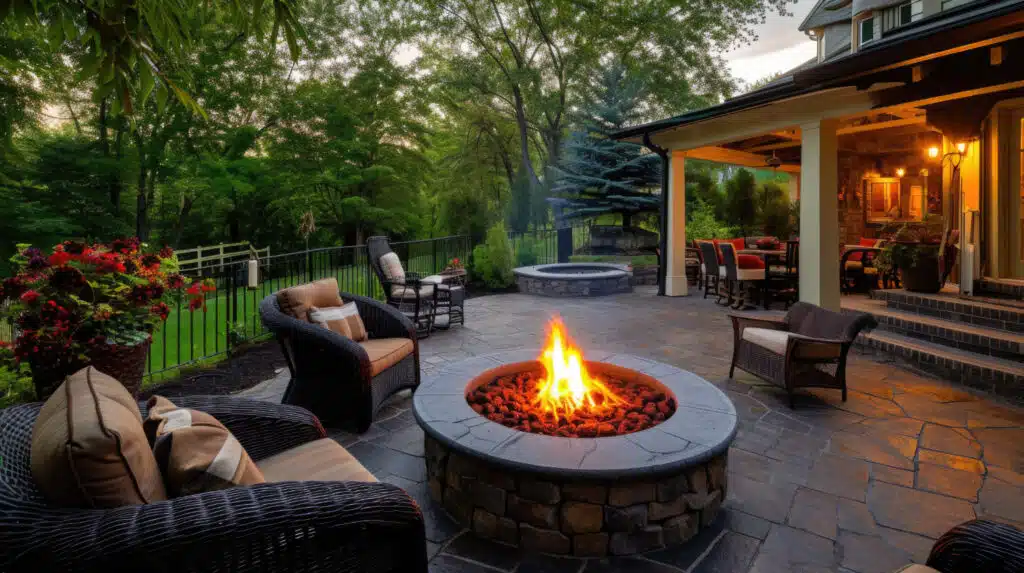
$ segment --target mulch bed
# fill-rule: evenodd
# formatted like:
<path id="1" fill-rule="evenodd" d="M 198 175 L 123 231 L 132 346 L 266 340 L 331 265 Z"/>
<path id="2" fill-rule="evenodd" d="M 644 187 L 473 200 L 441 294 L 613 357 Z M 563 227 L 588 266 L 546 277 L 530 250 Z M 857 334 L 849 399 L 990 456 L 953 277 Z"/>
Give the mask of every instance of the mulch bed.
<path id="1" fill-rule="evenodd" d="M 254 386 L 273 377 L 279 369 L 287 366 L 277 340 L 271 340 L 239 351 L 230 358 L 211 367 L 184 371 L 179 379 L 149 387 L 140 394 L 140 398 L 145 399 L 153 395 L 171 396 L 192 395 L 223 395 L 235 393 Z"/>
<path id="2" fill-rule="evenodd" d="M 534 403 L 538 393 L 537 381 L 544 379 L 540 371 L 501 376 L 488 383 L 481 385 L 469 393 L 466 400 L 475 411 L 491 420 L 516 430 L 546 435 L 568 437 L 592 437 L 621 435 L 641 431 L 657 425 L 672 415 L 676 408 L 675 398 L 644 384 L 603 377 L 601 382 L 621 400 L 612 407 L 601 407 L 603 396 L 591 394 L 599 406 L 596 410 L 579 408 L 568 418 L 544 411 Z"/>

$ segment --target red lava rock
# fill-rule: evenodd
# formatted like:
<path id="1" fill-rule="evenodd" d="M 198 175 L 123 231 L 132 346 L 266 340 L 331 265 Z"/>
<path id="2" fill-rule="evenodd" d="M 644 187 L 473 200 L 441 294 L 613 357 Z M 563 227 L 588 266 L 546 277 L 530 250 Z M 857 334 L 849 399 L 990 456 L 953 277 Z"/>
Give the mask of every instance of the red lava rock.
<path id="1" fill-rule="evenodd" d="M 569 419 L 560 418 L 534 404 L 537 394 L 537 381 L 544 375 L 540 372 L 525 372 L 518 374 L 498 377 L 486 384 L 479 386 L 467 395 L 467 401 L 475 411 L 491 420 L 517 430 L 548 435 L 570 437 L 594 437 L 619 435 L 640 431 L 654 426 L 670 417 L 676 411 L 676 400 L 662 391 L 640 383 L 632 383 L 614 379 L 602 379 L 606 386 L 621 400 L 612 411 L 604 413 L 580 409 Z M 600 395 L 594 395 L 594 401 L 601 405 L 606 398 Z"/>

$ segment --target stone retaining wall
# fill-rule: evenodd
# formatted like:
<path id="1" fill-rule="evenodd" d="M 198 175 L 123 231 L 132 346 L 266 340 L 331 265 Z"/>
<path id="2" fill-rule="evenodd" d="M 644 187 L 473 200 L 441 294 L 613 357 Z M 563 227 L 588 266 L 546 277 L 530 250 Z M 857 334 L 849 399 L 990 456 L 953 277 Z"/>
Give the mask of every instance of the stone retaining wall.
<path id="1" fill-rule="evenodd" d="M 446 509 L 453 519 L 479 535 L 531 551 L 580 557 L 598 557 L 635 554 L 683 543 L 713 521 L 726 495 L 727 452 L 675 475 L 654 479 L 619 480 L 608 482 L 553 479 L 491 466 L 487 462 L 454 452 L 429 436 L 424 443 L 431 496 Z"/>
<path id="2" fill-rule="evenodd" d="M 520 292 L 536 295 L 558 297 L 574 297 L 601 296 L 613 294 L 633 292 L 629 274 L 620 277 L 591 279 L 581 278 L 530 278 L 523 276 L 517 276 L 517 284 Z"/>

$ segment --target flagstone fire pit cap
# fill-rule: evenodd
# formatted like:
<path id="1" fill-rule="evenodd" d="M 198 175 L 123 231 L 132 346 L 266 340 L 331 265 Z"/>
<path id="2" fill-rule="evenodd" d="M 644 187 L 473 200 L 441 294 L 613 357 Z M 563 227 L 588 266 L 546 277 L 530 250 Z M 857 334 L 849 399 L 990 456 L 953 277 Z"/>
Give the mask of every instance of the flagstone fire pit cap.
<path id="1" fill-rule="evenodd" d="M 726 452 L 736 433 L 737 415 L 733 404 L 721 390 L 697 375 L 670 365 L 627 354 L 606 352 L 587 352 L 587 362 L 606 363 L 634 370 L 654 378 L 674 394 L 677 404 L 676 412 L 657 426 L 629 434 L 606 437 L 557 437 L 518 431 L 492 421 L 474 411 L 465 400 L 467 385 L 486 371 L 508 364 L 535 361 L 541 350 L 525 350 L 486 355 L 454 363 L 424 380 L 413 395 L 413 410 L 417 421 L 427 435 L 453 450 L 513 471 L 523 471 L 563 478 L 614 479 L 668 475 L 701 463 Z"/>

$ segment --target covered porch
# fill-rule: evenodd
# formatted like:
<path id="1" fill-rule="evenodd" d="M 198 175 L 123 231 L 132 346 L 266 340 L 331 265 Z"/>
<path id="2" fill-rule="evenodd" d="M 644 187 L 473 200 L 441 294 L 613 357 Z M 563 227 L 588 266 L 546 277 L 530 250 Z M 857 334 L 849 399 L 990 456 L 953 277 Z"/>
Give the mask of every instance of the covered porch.
<path id="1" fill-rule="evenodd" d="M 686 161 L 691 158 L 759 168 L 774 168 L 791 174 L 791 198 L 800 202 L 799 294 L 801 300 L 832 309 L 840 308 L 840 253 L 843 244 L 856 244 L 861 237 L 876 237 L 882 226 L 941 219 L 946 233 L 958 230 L 961 263 L 950 278 L 967 295 L 982 276 L 1019 278 L 1024 230 L 1021 225 L 1020 148 L 1019 114 L 1024 105 L 1024 68 L 1018 60 L 1024 48 L 1018 15 L 999 21 L 968 25 L 941 33 L 908 30 L 907 38 L 810 68 L 715 107 L 621 132 L 620 137 L 643 143 L 663 156 L 666 168 L 662 240 L 665 262 L 661 286 L 666 296 L 686 296 Z"/>

